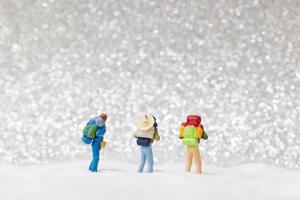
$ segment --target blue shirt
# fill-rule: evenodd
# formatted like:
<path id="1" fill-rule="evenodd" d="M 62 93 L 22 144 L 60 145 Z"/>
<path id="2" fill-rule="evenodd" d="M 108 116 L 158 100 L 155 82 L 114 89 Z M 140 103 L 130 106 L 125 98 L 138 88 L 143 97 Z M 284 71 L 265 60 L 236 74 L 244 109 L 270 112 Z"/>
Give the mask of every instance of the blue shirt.
<path id="1" fill-rule="evenodd" d="M 91 118 L 88 123 L 91 124 L 97 124 L 98 127 L 95 138 L 94 137 L 93 142 L 101 142 L 103 139 L 103 137 L 106 131 L 106 128 L 105 123 L 103 119 L 99 117 L 93 117 L 95 118 Z"/>

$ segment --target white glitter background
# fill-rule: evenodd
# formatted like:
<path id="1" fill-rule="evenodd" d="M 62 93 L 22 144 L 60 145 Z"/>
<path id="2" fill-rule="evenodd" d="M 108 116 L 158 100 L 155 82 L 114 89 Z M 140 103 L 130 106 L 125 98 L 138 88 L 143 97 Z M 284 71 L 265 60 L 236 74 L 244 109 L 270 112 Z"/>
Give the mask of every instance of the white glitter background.
<path id="1" fill-rule="evenodd" d="M 178 127 L 188 114 L 200 114 L 209 137 L 207 141 L 200 143 L 204 162 L 224 166 L 250 162 L 263 162 L 290 168 L 300 168 L 300 57 L 300 1 L 296 0 L 275 1 L 269 0 L 218 0 L 51 0 L 46 1 L 28 0 L 0 0 L 0 163 L 37 164 L 76 159 L 89 158 L 89 147 L 80 142 L 81 130 L 89 118 L 103 111 L 108 113 L 107 132 L 108 147 L 104 152 L 105 159 L 113 159 L 131 162 L 138 160 L 137 146 L 132 136 L 136 128 L 135 121 L 140 114 L 151 113 L 157 117 L 162 140 L 153 146 L 156 162 L 180 161 L 184 159 L 184 148 L 178 137 Z"/>

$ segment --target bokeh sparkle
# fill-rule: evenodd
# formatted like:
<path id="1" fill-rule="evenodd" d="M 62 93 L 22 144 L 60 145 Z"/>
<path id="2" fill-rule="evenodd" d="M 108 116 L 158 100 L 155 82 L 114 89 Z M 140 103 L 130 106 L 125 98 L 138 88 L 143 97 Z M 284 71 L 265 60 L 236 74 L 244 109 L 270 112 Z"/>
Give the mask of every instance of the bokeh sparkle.
<path id="1" fill-rule="evenodd" d="M 1 163 L 37 164 L 75 159 L 88 158 L 90 148 L 80 142 L 81 130 L 89 118 L 103 111 L 109 115 L 107 136 L 108 145 L 103 157 L 133 162 L 137 157 L 137 147 L 132 136 L 135 130 L 136 117 L 144 113 L 152 113 L 157 118 L 162 139 L 154 148 L 156 162 L 178 161 L 183 160 L 184 148 L 178 137 L 178 129 L 187 114 L 200 114 L 209 137 L 207 141 L 200 144 L 204 162 L 224 166 L 253 162 L 264 162 L 288 168 L 300 168 L 300 162 L 300 31 L 300 2 L 296 0 L 277 1 L 267 0 L 248 1 L 244 0 L 184 0 L 180 1 L 170 0 L 47 0 L 0 0 L 0 159 Z"/>

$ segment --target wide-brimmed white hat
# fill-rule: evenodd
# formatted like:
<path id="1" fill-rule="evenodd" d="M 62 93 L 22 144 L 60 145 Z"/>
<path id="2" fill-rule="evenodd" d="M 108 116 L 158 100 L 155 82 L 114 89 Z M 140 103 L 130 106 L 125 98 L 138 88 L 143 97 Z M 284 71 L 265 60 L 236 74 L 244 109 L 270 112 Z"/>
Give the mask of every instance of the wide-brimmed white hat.
<path id="1" fill-rule="evenodd" d="M 145 131 L 149 129 L 153 126 L 154 122 L 155 122 L 153 116 L 148 114 L 149 115 L 144 115 L 138 118 L 137 125 L 138 129 L 143 130 L 141 131 Z"/>

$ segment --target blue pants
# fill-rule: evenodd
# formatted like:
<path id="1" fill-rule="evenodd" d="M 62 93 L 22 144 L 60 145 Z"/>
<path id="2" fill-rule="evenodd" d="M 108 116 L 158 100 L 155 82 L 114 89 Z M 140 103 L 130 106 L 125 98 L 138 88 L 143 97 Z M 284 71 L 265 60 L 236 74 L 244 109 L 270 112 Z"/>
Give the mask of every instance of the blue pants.
<path id="1" fill-rule="evenodd" d="M 102 142 L 98 141 L 95 141 L 95 139 L 92 143 L 92 152 L 93 158 L 89 167 L 89 170 L 93 172 L 97 172 L 98 168 L 98 166 L 100 155 L 100 143 Z"/>
<path id="2" fill-rule="evenodd" d="M 138 172 L 143 172 L 143 169 L 146 162 L 147 160 L 148 171 L 146 172 L 152 173 L 153 171 L 153 156 L 151 144 L 150 145 L 146 147 L 142 146 L 141 149 L 141 157 L 140 164 L 138 170 Z"/>

